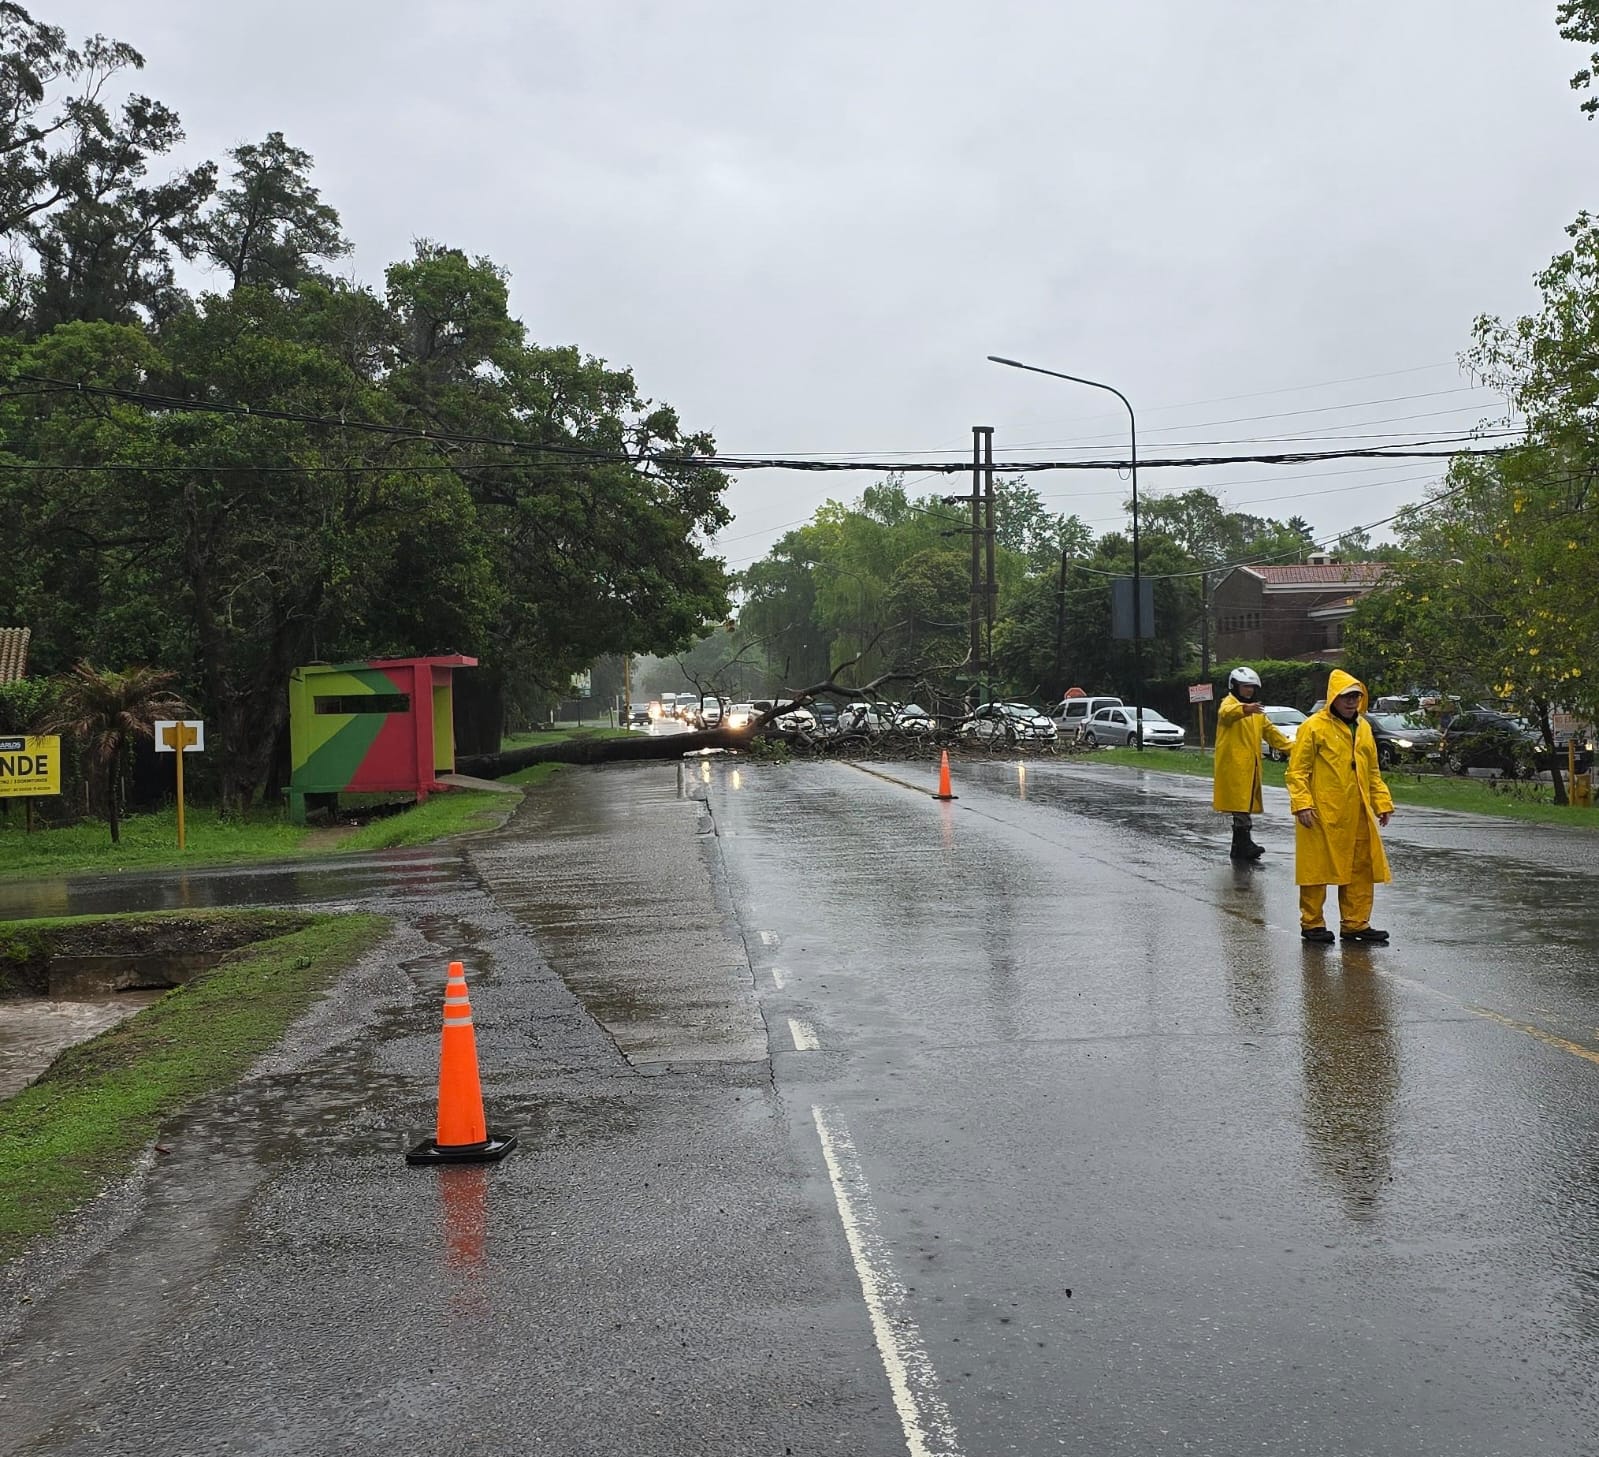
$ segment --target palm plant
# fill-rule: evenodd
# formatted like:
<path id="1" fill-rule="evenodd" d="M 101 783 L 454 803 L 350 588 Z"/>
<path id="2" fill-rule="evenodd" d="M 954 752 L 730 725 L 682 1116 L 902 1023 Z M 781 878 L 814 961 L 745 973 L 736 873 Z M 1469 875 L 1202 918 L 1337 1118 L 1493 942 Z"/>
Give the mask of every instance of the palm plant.
<path id="1" fill-rule="evenodd" d="M 89 782 L 102 798 L 113 844 L 119 843 L 118 776 L 126 748 L 135 738 L 153 738 L 157 719 L 191 717 L 193 710 L 171 689 L 178 676 L 173 671 L 133 666 L 120 673 L 96 668 L 82 660 L 58 678 L 55 707 L 39 730 L 69 736 L 80 748 Z"/>

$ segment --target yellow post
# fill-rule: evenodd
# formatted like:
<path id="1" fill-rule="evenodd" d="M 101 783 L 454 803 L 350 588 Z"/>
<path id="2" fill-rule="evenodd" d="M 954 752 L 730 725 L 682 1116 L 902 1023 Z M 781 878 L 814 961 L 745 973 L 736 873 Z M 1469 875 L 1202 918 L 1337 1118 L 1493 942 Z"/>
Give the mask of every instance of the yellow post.
<path id="1" fill-rule="evenodd" d="M 198 731 L 188 723 L 180 721 L 164 731 L 165 744 L 176 754 L 177 845 L 181 852 L 186 848 L 184 790 L 184 756 L 188 747 L 197 743 L 199 739 Z"/>
<path id="2" fill-rule="evenodd" d="M 184 764 L 185 755 L 180 742 L 176 755 L 177 836 L 177 846 L 181 853 L 185 848 Z"/>

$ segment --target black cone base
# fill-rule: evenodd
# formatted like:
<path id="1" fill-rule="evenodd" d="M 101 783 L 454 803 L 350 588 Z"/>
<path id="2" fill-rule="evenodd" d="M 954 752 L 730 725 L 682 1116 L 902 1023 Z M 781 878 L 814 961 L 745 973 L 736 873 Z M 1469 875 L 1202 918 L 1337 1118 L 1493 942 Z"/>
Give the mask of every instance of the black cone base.
<path id="1" fill-rule="evenodd" d="M 472 1163 L 500 1161 L 518 1144 L 515 1135 L 505 1138 L 498 1138 L 491 1136 L 482 1143 L 462 1145 L 440 1146 L 432 1139 L 425 1140 L 408 1151 L 405 1157 L 408 1165 L 448 1163 Z"/>

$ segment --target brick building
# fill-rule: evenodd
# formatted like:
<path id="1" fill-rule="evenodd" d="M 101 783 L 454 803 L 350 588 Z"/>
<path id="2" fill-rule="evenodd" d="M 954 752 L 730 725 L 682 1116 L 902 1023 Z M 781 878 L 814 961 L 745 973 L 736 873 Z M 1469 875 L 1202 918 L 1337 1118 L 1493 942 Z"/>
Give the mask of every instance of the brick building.
<path id="1" fill-rule="evenodd" d="M 1389 569 L 1383 562 L 1341 562 L 1314 556 L 1307 564 L 1236 567 L 1219 582 L 1211 598 L 1216 627 L 1214 655 L 1221 662 L 1243 659 L 1287 659 L 1337 661 L 1342 657 L 1343 627 L 1359 598 L 1374 590 Z"/>

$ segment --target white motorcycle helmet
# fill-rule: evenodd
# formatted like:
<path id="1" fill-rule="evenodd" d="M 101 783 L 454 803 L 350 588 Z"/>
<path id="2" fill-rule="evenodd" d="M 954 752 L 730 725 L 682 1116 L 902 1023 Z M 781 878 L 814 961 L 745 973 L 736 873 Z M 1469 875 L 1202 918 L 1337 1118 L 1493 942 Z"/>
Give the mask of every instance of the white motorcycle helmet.
<path id="1" fill-rule="evenodd" d="M 1229 692 L 1236 693 L 1237 686 L 1242 685 L 1250 686 L 1259 691 L 1262 685 L 1260 677 L 1253 669 L 1247 666 L 1242 666 L 1233 670 L 1229 675 L 1228 684 Z"/>

